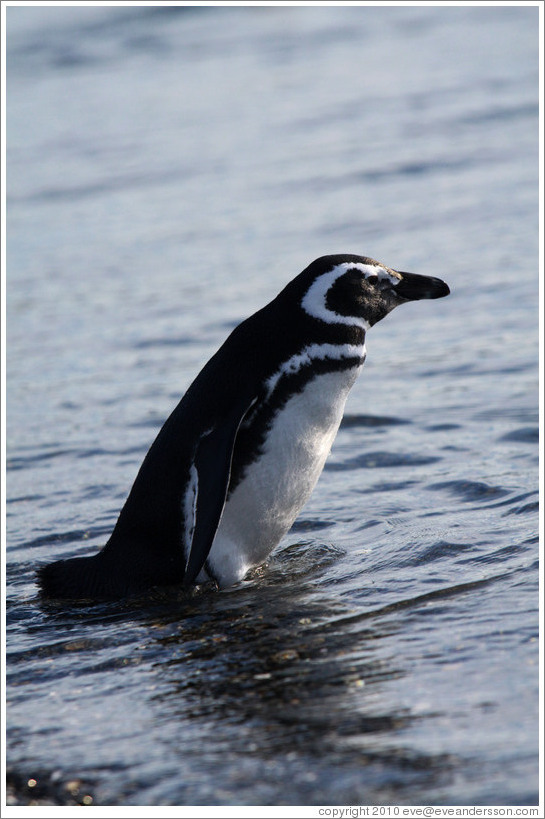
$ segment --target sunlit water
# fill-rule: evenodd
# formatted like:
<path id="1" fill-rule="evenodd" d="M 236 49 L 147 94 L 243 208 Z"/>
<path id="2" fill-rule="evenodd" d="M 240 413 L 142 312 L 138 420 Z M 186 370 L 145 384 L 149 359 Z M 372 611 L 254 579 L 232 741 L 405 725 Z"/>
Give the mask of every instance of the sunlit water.
<path id="1" fill-rule="evenodd" d="M 531 804 L 537 802 L 537 612 L 538 512 L 537 9 L 524 7 L 306 7 L 285 8 L 8 8 L 8 166 L 7 759 L 12 803 L 123 805 L 248 804 Z M 349 399 L 347 414 L 316 492 L 291 531 L 263 569 L 231 590 L 157 591 L 138 599 L 98 606 L 43 604 L 37 596 L 34 569 L 52 559 L 93 553 L 105 542 L 149 444 L 189 383 L 234 324 L 264 304 L 315 257 L 332 252 L 362 253 L 404 270 L 443 277 L 453 289 L 449 299 L 404 305 L 369 333 L 367 364 Z"/>

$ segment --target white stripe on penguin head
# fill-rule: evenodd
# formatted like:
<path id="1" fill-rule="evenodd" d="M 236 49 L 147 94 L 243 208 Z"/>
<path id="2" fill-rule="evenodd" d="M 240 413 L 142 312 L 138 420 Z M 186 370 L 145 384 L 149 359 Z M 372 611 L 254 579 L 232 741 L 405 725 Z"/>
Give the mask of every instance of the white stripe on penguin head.
<path id="1" fill-rule="evenodd" d="M 301 300 L 301 306 L 306 313 L 329 324 L 343 324 L 351 326 L 358 326 L 365 330 L 370 329 L 370 324 L 360 316 L 342 315 L 328 308 L 326 302 L 328 292 L 336 280 L 350 270 L 355 268 L 361 272 L 365 278 L 376 275 L 378 279 L 387 279 L 394 285 L 399 283 L 400 278 L 380 265 L 371 265 L 362 263 L 344 262 L 336 266 L 328 272 L 320 276 L 315 280 Z"/>

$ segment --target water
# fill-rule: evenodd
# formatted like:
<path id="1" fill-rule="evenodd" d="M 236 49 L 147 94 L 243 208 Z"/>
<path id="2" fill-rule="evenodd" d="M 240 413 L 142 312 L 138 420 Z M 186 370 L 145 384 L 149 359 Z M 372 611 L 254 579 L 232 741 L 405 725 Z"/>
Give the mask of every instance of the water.
<path id="1" fill-rule="evenodd" d="M 47 7 L 8 8 L 7 462 L 7 759 L 11 804 L 72 804 L 91 800 L 96 805 L 536 804 L 538 799 L 538 493 L 537 8 L 529 7 L 267 7 L 259 8 Z M 311 502 L 264 568 L 232 590 L 156 591 L 138 599 L 98 606 L 45 604 L 38 599 L 33 570 L 52 559 L 93 553 L 105 542 L 142 459 L 164 418 L 232 326 L 270 299 L 313 258 L 337 251 L 371 255 L 394 267 L 444 278 L 453 290 L 448 300 L 407 304 L 369 333 L 367 364 L 349 399 L 345 421 Z"/>

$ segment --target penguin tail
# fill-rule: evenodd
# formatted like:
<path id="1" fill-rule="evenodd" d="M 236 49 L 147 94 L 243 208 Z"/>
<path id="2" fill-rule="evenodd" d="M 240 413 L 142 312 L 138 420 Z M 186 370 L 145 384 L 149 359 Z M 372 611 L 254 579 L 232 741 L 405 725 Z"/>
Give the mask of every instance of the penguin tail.
<path id="1" fill-rule="evenodd" d="M 85 599 L 100 600 L 117 599 L 126 595 L 129 589 L 115 580 L 115 575 L 107 571 L 103 562 L 98 560 L 100 554 L 89 557 L 83 557 L 57 561 L 42 567 L 37 571 L 37 578 L 42 596 L 54 599 Z"/>

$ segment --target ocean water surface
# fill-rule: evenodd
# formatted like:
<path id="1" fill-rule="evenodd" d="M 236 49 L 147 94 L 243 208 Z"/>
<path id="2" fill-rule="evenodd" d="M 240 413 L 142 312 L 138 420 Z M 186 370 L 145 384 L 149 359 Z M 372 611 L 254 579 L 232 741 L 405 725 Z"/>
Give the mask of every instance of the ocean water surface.
<path id="1" fill-rule="evenodd" d="M 538 10 L 534 7 L 145 7 L 63 7 L 7 8 L 7 738 L 8 804 L 180 805 L 536 805 L 538 799 Z M 39 600 L 34 569 L 54 559 L 95 553 L 105 542 L 149 445 L 190 382 L 235 324 L 267 302 L 315 257 L 340 251 L 372 256 L 395 268 L 445 278 L 452 290 L 449 299 L 404 305 L 370 331 L 365 369 L 353 389 L 336 443 L 310 503 L 265 566 L 231 590 L 162 590 L 118 603 L 62 605 Z"/>

